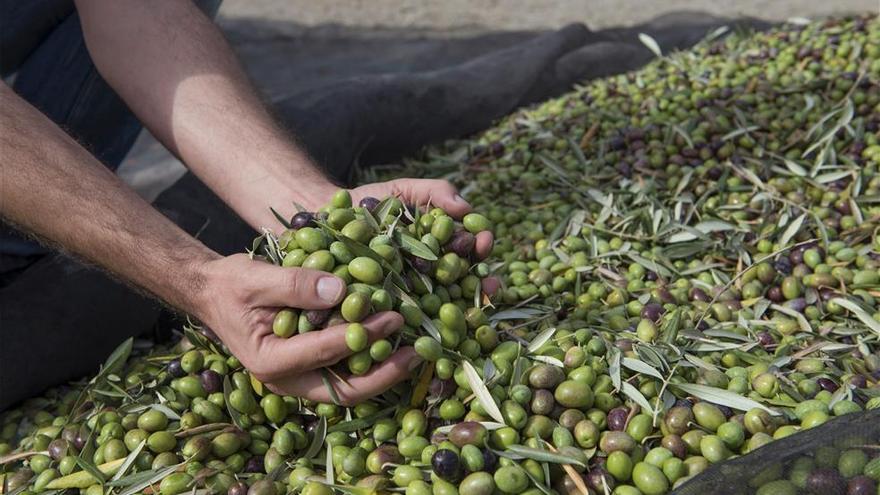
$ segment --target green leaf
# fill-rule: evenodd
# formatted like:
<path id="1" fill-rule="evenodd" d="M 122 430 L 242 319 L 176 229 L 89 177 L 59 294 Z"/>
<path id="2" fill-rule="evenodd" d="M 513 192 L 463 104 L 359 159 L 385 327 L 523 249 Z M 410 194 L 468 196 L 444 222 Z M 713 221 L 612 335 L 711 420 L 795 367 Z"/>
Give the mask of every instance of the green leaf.
<path id="1" fill-rule="evenodd" d="M 306 459 L 312 459 L 319 453 L 324 442 L 327 431 L 327 422 L 326 418 L 322 416 L 314 429 L 312 441 L 308 448 L 302 457 Z"/>
<path id="2" fill-rule="evenodd" d="M 438 258 L 427 245 L 411 236 L 399 230 L 395 230 L 392 237 L 400 246 L 402 250 L 417 257 L 431 261 L 436 261 Z"/>
<path id="3" fill-rule="evenodd" d="M 515 444 L 509 446 L 499 454 L 505 457 L 513 459 L 530 459 L 541 462 L 548 462 L 558 464 L 566 464 L 581 467 L 585 467 L 584 463 L 577 459 L 566 455 L 545 450 L 533 448 L 522 445 Z"/>
<path id="4" fill-rule="evenodd" d="M 796 219 L 789 223 L 787 227 L 779 239 L 779 246 L 787 246 L 790 240 L 797 234 L 808 214 L 804 213 Z"/>
<path id="5" fill-rule="evenodd" d="M 133 338 L 130 337 L 117 346 L 115 350 L 110 354 L 101 368 L 100 372 L 91 380 L 91 383 L 97 383 L 105 378 L 109 375 L 118 372 L 127 360 L 131 353 L 133 346 Z"/>
<path id="6" fill-rule="evenodd" d="M 727 406 L 740 411 L 747 411 L 754 408 L 762 409 L 768 412 L 772 415 L 778 415 L 781 413 L 756 401 L 727 390 L 699 384 L 679 383 L 677 384 L 670 384 L 670 387 L 675 387 L 685 393 L 710 402 Z"/>
<path id="7" fill-rule="evenodd" d="M 831 299 L 831 301 L 850 311 L 854 315 L 871 330 L 880 335 L 880 323 L 875 319 L 866 311 L 853 301 L 848 299 L 838 297 Z"/>
<path id="8" fill-rule="evenodd" d="M 463 360 L 462 365 L 466 379 L 472 391 L 488 414 L 496 421 L 500 423 L 505 423 L 503 416 L 494 398 L 489 392 L 486 386 L 473 366 L 468 360 Z"/>
<path id="9" fill-rule="evenodd" d="M 224 400 L 226 405 L 227 411 L 234 424 L 239 428 L 243 428 L 241 421 L 241 415 L 236 409 L 231 406 L 230 395 L 233 389 L 229 376 L 230 375 L 224 376 L 223 387 Z"/>
<path id="10" fill-rule="evenodd" d="M 118 495 L 133 495 L 142 491 L 146 488 L 157 483 L 181 467 L 185 462 L 179 464 L 156 470 L 150 470 L 139 473 L 135 473 L 128 477 L 120 479 L 112 483 L 117 483 L 121 486 L 128 486 Z M 123 480 L 132 482 L 122 485 Z"/>
<path id="11" fill-rule="evenodd" d="M 648 414 L 653 416 L 654 412 L 653 408 L 644 396 L 638 389 L 628 382 L 624 381 L 621 385 L 621 392 L 635 402 Z"/>
<path id="12" fill-rule="evenodd" d="M 621 365 L 634 371 L 645 374 L 663 380 L 663 376 L 653 367 L 640 360 L 626 357 L 621 358 Z"/>
<path id="13" fill-rule="evenodd" d="M 271 207 L 269 208 L 273 215 L 285 228 L 290 229 L 291 225 L 287 219 L 286 219 L 277 212 L 274 208 Z"/>
<path id="14" fill-rule="evenodd" d="M 144 447 L 146 443 L 146 439 L 144 439 L 129 453 L 125 460 L 111 480 L 112 481 L 116 481 L 123 477 L 128 470 L 135 461 L 137 457 L 140 453 Z"/>
<path id="15" fill-rule="evenodd" d="M 77 465 L 82 469 L 90 474 L 94 478 L 98 481 L 99 484 L 103 484 L 106 482 L 106 478 L 104 474 L 90 461 L 78 455 L 75 459 Z"/>
<path id="16" fill-rule="evenodd" d="M 654 38 L 649 35 L 645 33 L 639 33 L 638 38 L 656 57 L 661 58 L 663 57 L 661 49 L 659 45 Z"/>
<path id="17" fill-rule="evenodd" d="M 544 344 L 550 340 L 556 331 L 556 327 L 549 327 L 543 331 L 539 334 L 533 338 L 529 345 L 528 344 L 527 350 L 529 353 L 533 353 L 540 349 Z"/>
<path id="18" fill-rule="evenodd" d="M 331 433 L 339 431 L 346 432 L 352 432 L 371 427 L 375 422 L 377 420 L 386 416 L 395 410 L 396 406 L 390 406 L 372 414 L 364 417 L 341 422 L 331 426 L 328 429 L 328 433 Z"/>

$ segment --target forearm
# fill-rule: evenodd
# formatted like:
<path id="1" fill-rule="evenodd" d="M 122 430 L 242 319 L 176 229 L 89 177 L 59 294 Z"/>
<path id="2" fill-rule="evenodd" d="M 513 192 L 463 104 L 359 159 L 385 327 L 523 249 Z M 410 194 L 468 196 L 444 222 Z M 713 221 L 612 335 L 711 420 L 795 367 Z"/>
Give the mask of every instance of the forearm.
<path id="1" fill-rule="evenodd" d="M 315 207 L 314 198 L 332 191 L 332 186 L 276 123 L 260 100 L 235 56 L 220 32 L 189 0 L 161 0 L 146 2 L 139 0 L 77 1 L 89 50 L 99 71 L 158 139 L 177 155 L 194 173 L 255 228 L 278 226 L 267 207 L 291 215 L 294 201 Z"/>
<path id="2" fill-rule="evenodd" d="M 56 244 L 75 255 L 100 266 L 185 311 L 193 311 L 203 285 L 200 266 L 218 256 L 156 211 L 46 117 L 19 97 L 5 84 L 0 85 L 0 213 L 8 221 Z"/>

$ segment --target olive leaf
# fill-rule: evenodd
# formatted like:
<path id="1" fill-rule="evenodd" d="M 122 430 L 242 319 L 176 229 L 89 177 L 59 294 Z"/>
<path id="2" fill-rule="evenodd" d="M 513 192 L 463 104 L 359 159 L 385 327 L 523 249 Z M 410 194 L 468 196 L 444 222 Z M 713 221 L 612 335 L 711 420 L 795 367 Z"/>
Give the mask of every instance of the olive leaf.
<path id="1" fill-rule="evenodd" d="M 643 362 L 643 361 L 626 357 L 621 358 L 621 365 L 634 371 L 645 374 L 663 380 L 663 376 L 653 367 Z"/>
<path id="2" fill-rule="evenodd" d="M 150 470 L 133 474 L 107 484 L 113 486 L 127 487 L 118 494 L 120 495 L 133 495 L 142 491 L 148 487 L 158 483 L 172 473 L 176 471 L 182 466 L 186 464 L 185 462 L 159 469 Z"/>
<path id="3" fill-rule="evenodd" d="M 342 432 L 353 432 L 371 427 L 379 419 L 387 416 L 395 410 L 397 406 L 389 406 L 370 415 L 360 418 L 352 419 L 335 424 L 329 427 L 327 431 L 331 433 L 339 431 Z"/>
<path id="4" fill-rule="evenodd" d="M 626 381 L 621 383 L 621 392 L 623 393 L 641 407 L 647 414 L 654 415 L 654 409 L 643 395 L 638 389 L 628 382 Z"/>
<path id="5" fill-rule="evenodd" d="M 779 239 L 779 244 L 782 246 L 787 246 L 790 241 L 798 232 L 806 219 L 807 213 L 804 213 L 789 224 Z"/>
<path id="6" fill-rule="evenodd" d="M 504 451 L 498 452 L 499 455 L 512 459 L 531 459 L 540 462 L 548 462 L 558 464 L 566 464 L 581 467 L 585 467 L 583 462 L 575 458 L 563 454 L 551 452 L 546 450 L 529 447 L 522 445 L 514 444 L 507 447 Z"/>
<path id="7" fill-rule="evenodd" d="M 146 444 L 146 439 L 143 439 L 128 455 L 122 465 L 119 469 L 111 479 L 111 481 L 116 481 L 123 477 L 128 470 L 133 464 L 140 453 Z"/>
<path id="8" fill-rule="evenodd" d="M 540 333 L 534 337 L 527 348 L 528 353 L 533 353 L 540 349 L 542 346 L 550 340 L 556 331 L 556 327 L 548 327 Z"/>
<path id="9" fill-rule="evenodd" d="M 462 363 L 465 377 L 472 391 L 488 414 L 496 421 L 500 423 L 506 423 L 494 398 L 491 394 L 473 366 L 468 360 L 463 360 Z"/>
<path id="10" fill-rule="evenodd" d="M 766 411 L 772 415 L 780 415 L 779 411 L 769 408 L 758 402 L 730 391 L 714 387 L 704 385 L 687 383 L 678 383 L 674 384 L 670 383 L 670 387 L 674 387 L 687 394 L 692 395 L 700 399 L 713 403 L 727 406 L 740 411 L 747 411 L 754 408 L 758 408 Z"/>
<path id="11" fill-rule="evenodd" d="M 402 250 L 417 257 L 431 261 L 435 261 L 439 259 L 427 245 L 411 236 L 399 230 L 395 230 L 391 237 L 400 245 Z"/>
<path id="12" fill-rule="evenodd" d="M 241 415 L 231 404 L 230 395 L 233 390 L 232 384 L 228 374 L 223 379 L 223 387 L 224 401 L 228 413 L 233 422 L 237 427 L 242 428 Z"/>
<path id="13" fill-rule="evenodd" d="M 662 59 L 663 55 L 661 49 L 659 45 L 654 38 L 649 35 L 645 33 L 638 33 L 638 39 L 657 57 Z"/>
<path id="14" fill-rule="evenodd" d="M 831 299 L 831 301 L 848 310 L 870 329 L 879 335 L 880 335 L 880 323 L 867 312 L 854 302 L 848 299 L 839 297 Z"/>
<path id="15" fill-rule="evenodd" d="M 322 416 L 318 421 L 313 432 L 313 436 L 312 441 L 302 457 L 306 459 L 312 459 L 319 453 L 324 442 L 327 431 L 327 418 Z"/>

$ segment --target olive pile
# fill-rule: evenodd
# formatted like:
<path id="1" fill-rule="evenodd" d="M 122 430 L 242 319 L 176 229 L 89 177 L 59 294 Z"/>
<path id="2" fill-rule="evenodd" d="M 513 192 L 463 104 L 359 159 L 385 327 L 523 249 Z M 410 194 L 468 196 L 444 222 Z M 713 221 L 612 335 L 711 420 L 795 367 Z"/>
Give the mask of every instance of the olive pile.
<path id="1" fill-rule="evenodd" d="M 303 266 L 335 273 L 350 285 L 341 307 L 326 312 L 281 310 L 273 329 L 282 338 L 343 323 L 353 357 L 332 373 L 363 373 L 402 342 L 413 345 L 426 362 L 411 381 L 351 409 L 270 394 L 204 330 L 187 332 L 189 342 L 145 353 L 123 347 L 91 382 L 53 391 L 3 415 L 0 433 L 4 494 L 27 495 L 79 488 L 85 495 L 188 492 L 236 495 L 404 492 L 408 495 L 582 494 L 661 495 L 681 486 L 709 468 L 838 417 L 880 407 L 880 47 L 880 21 L 868 16 L 781 27 L 761 34 L 714 35 L 691 51 L 667 55 L 639 71 L 593 82 L 561 98 L 518 112 L 474 139 L 447 143 L 424 163 L 412 160 L 393 174 L 453 176 L 477 211 L 458 224 L 441 210 L 418 211 L 393 198 L 353 203 L 343 191 L 321 212 L 297 214 L 283 235 L 261 237 L 253 253 L 281 266 Z M 739 493 L 877 494 L 880 472 L 879 425 L 854 442 L 835 441 L 778 469 L 755 469 L 753 479 L 732 481 Z M 396 337 L 369 345 L 360 322 L 373 311 L 399 310 L 407 324 Z M 475 233 L 489 228 L 497 237 L 492 257 L 482 264 L 471 258 Z M 502 285 L 492 302 L 481 291 L 481 278 L 498 277 Z"/>
<path id="2" fill-rule="evenodd" d="M 394 346 L 385 338 L 369 344 L 366 328 L 360 323 L 372 313 L 394 310 L 402 314 L 407 325 L 400 334 L 407 343 L 416 343 L 416 349 L 425 359 L 438 360 L 443 347 L 454 350 L 466 342 L 465 347 L 474 349 L 474 341 L 467 342 L 466 324 L 485 320 L 479 305 L 482 295 L 480 276 L 488 275 L 488 265 L 471 263 L 477 233 L 491 229 L 490 221 L 478 213 L 467 213 L 460 224 L 438 207 L 424 213 L 404 205 L 396 197 L 382 201 L 369 197 L 362 199 L 354 208 L 349 191 L 339 190 L 328 205 L 316 214 L 301 211 L 287 224 L 288 228 L 276 239 L 270 234 L 263 235 L 261 252 L 267 259 L 285 267 L 303 267 L 334 273 L 348 284 L 348 293 L 336 310 L 312 310 L 299 312 L 290 308 L 278 311 L 273 323 L 273 333 L 282 338 L 347 322 L 345 340 L 353 354 L 347 359 L 347 371 L 355 375 L 366 374 L 373 362 L 383 361 L 391 355 Z M 417 340 L 419 327 L 424 327 L 430 335 Z"/>

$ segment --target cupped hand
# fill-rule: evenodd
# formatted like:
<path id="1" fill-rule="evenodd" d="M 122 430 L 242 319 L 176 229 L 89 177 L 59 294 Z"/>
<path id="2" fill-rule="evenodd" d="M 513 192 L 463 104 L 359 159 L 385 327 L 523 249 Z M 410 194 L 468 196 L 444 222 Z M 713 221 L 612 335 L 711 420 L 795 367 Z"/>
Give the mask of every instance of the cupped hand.
<path id="1" fill-rule="evenodd" d="M 380 199 L 389 196 L 395 196 L 399 198 L 405 203 L 418 207 L 439 207 L 456 219 L 460 219 L 472 210 L 471 205 L 460 195 L 455 187 L 449 181 L 438 179 L 397 179 L 389 181 L 367 184 L 350 190 L 354 204 L 366 197 L 373 197 Z M 485 231 L 476 235 L 475 251 L 479 259 L 484 259 L 490 254 L 494 240 L 491 232 Z"/>
<path id="2" fill-rule="evenodd" d="M 275 393 L 298 396 L 321 402 L 332 402 L 331 396 L 322 379 L 321 369 L 342 361 L 352 354 L 345 342 L 346 325 L 339 325 L 286 338 L 280 338 L 273 333 L 272 326 L 275 315 L 281 308 L 326 309 L 336 306 L 346 294 L 346 286 L 342 280 L 328 273 L 304 268 L 283 268 L 239 254 L 205 263 L 204 271 L 204 295 L 199 303 L 196 316 L 216 332 L 230 350 L 255 377 Z M 421 360 L 411 347 L 402 347 L 385 361 L 376 364 L 364 375 L 347 377 L 344 381 L 327 374 L 343 406 L 352 405 L 379 394 L 408 377 Z M 391 335 L 403 325 L 403 318 L 395 312 L 383 312 L 374 315 L 362 322 L 367 329 L 369 341 L 373 342 Z"/>

